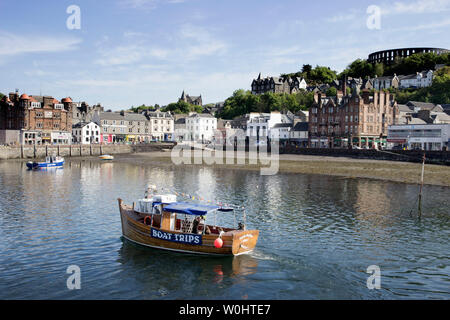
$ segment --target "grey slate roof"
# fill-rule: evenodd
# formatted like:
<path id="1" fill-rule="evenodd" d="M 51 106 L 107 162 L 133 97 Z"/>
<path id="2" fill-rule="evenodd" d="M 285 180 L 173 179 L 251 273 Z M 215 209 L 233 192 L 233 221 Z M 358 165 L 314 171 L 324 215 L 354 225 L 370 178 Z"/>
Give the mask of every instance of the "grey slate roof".
<path id="1" fill-rule="evenodd" d="M 120 113 L 116 112 L 101 112 L 100 115 L 100 120 L 124 120 L 124 118 Z"/>
<path id="2" fill-rule="evenodd" d="M 293 131 L 308 131 L 309 127 L 309 123 L 307 122 L 299 122 L 293 127 Z"/>
<path id="3" fill-rule="evenodd" d="M 410 106 L 411 107 L 416 107 L 421 109 L 419 110 L 430 110 L 434 108 L 435 106 L 435 104 L 431 103 L 421 102 L 413 101 L 409 101 L 406 105 Z"/>
<path id="4" fill-rule="evenodd" d="M 290 123 L 278 123 L 274 125 L 273 128 L 279 128 L 292 127 L 292 124 Z"/>
<path id="5" fill-rule="evenodd" d="M 407 105 L 401 104 L 396 105 L 398 106 L 399 111 L 404 112 L 413 112 L 413 109 Z"/>

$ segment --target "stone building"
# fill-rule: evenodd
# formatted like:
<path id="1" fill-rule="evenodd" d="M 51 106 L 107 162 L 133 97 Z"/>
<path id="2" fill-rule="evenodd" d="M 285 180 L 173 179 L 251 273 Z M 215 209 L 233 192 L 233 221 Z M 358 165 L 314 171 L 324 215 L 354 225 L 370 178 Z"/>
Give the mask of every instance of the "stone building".
<path id="1" fill-rule="evenodd" d="M 284 77 L 267 77 L 263 79 L 260 73 L 257 79 L 254 79 L 251 84 L 252 94 L 262 94 L 267 92 L 278 93 L 283 93 L 292 94 L 297 92 L 301 89 L 306 90 L 307 84 L 304 78 L 296 77 L 292 79 Z"/>
<path id="2" fill-rule="evenodd" d="M 72 124 L 75 125 L 81 122 L 86 123 L 91 122 L 93 119 L 94 114 L 97 112 L 102 112 L 104 111 L 104 107 L 99 104 L 91 106 L 90 106 L 85 102 L 73 102 L 72 107 Z"/>
<path id="3" fill-rule="evenodd" d="M 169 112 L 163 112 L 158 110 L 153 112 L 145 112 L 144 114 L 147 118 L 149 122 L 149 132 L 151 136 L 151 140 L 155 141 L 173 141 L 173 134 L 175 129 L 174 116 Z"/>
<path id="4" fill-rule="evenodd" d="M 310 109 L 309 116 L 309 147 L 332 148 L 346 148 L 350 145 L 367 148 L 373 148 L 381 145 L 385 146 L 387 134 L 388 125 L 397 124 L 399 111 L 394 96 L 387 92 L 381 91 L 375 91 L 372 96 L 370 91 L 366 89 L 359 92 L 355 89 L 351 95 L 342 95 L 346 90 L 345 85 L 343 90 L 338 92 L 337 96 L 333 97 L 327 97 L 320 93 L 315 95 L 315 102 Z"/>
<path id="5" fill-rule="evenodd" d="M 190 104 L 195 105 L 201 106 L 203 105 L 202 100 L 201 94 L 200 96 L 191 96 L 187 94 L 186 95 L 184 90 L 182 93 L 181 99 L 180 97 L 179 101 L 183 101 Z"/>
<path id="6" fill-rule="evenodd" d="M 21 95 L 17 92 L 11 93 L 0 101 L 0 130 L 4 131 L 2 144 L 7 143 L 26 144 L 30 145 L 35 144 L 70 144 L 72 139 L 71 135 L 72 129 L 72 102 L 71 98 L 65 98 L 60 101 L 50 96 L 30 96 L 25 93 Z"/>
<path id="7" fill-rule="evenodd" d="M 167 112 L 145 112 L 141 114 L 121 111 L 123 112 L 96 112 L 94 116 L 94 122 L 101 126 L 100 142 L 105 143 L 148 143 L 152 141 L 163 141 L 167 140 L 172 141 L 174 129 L 174 120 L 171 114 Z"/>

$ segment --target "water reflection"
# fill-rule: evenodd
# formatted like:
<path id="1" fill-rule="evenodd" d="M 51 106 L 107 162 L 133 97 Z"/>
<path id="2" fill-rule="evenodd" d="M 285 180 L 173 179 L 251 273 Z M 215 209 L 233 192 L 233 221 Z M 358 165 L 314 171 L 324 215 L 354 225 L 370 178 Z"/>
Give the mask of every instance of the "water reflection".
<path id="1" fill-rule="evenodd" d="M 386 299 L 403 297 L 414 298 L 449 298 L 450 267 L 447 253 L 450 224 L 450 205 L 449 188 L 424 186 L 423 220 L 419 221 L 409 213 L 417 198 L 418 186 L 368 180 L 294 174 L 279 174 L 275 176 L 260 176 L 259 172 L 216 168 L 183 167 L 119 157 L 113 162 L 104 163 L 97 160 L 69 159 L 62 171 L 27 171 L 24 162 L 0 162 L 0 234 L 3 240 L 0 244 L 0 298 L 117 299 L 237 299 L 365 298 Z M 201 257 L 145 248 L 121 240 L 121 228 L 116 199 L 121 196 L 128 204 L 141 197 L 148 183 L 171 188 L 179 192 L 196 194 L 204 198 L 246 207 L 247 227 L 261 230 L 255 253 L 233 258 Z M 70 263 L 81 266 L 84 281 L 83 290 L 69 293 L 65 285 L 65 269 Z M 367 291 L 365 269 L 374 263 L 382 268 L 382 290 Z M 217 216 L 217 224 L 228 226 L 235 224 L 233 213 L 224 213 Z M 237 222 L 243 219 L 238 212 Z"/>
<path id="2" fill-rule="evenodd" d="M 162 297 L 170 299 L 187 298 L 221 298 L 231 287 L 242 284 L 246 276 L 257 273 L 258 260 L 248 255 L 233 257 L 218 257 L 200 256 L 189 254 L 181 254 L 140 246 L 122 238 L 122 245 L 118 252 L 118 261 L 127 275 L 133 278 L 138 291 L 148 293 L 155 297 Z"/>

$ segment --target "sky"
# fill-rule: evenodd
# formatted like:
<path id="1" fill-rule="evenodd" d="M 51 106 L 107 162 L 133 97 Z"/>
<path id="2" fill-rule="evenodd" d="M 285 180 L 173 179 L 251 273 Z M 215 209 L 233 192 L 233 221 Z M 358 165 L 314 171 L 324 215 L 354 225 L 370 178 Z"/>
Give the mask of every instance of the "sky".
<path id="1" fill-rule="evenodd" d="M 0 92 L 5 94 L 16 89 L 31 95 L 50 95 L 59 99 L 69 96 L 75 101 L 85 101 L 89 104 L 101 103 L 106 109 L 120 110 L 139 105 L 165 105 L 178 100 L 183 90 L 194 96 L 202 94 L 203 104 L 223 101 L 238 89 L 250 89 L 251 81 L 261 73 L 265 77 L 300 71 L 303 64 L 324 65 L 340 71 L 357 58 L 366 59 L 371 52 L 392 48 L 413 47 L 429 47 L 450 48 L 450 0 L 409 0 L 389 1 L 343 0 L 339 1 L 269 0 L 83 0 L 26 0 L 8 1 L 0 0 Z M 76 11 L 68 10 L 74 5 L 79 8 L 79 19 L 74 19 Z M 376 6 L 378 11 L 371 11 L 370 6 Z"/>

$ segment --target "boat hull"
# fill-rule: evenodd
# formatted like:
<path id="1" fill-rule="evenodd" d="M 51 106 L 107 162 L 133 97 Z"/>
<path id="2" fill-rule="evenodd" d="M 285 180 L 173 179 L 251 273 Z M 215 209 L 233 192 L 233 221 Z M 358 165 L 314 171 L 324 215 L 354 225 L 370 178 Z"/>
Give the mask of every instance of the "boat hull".
<path id="1" fill-rule="evenodd" d="M 166 240 L 152 236 L 152 231 L 156 230 L 170 238 L 180 237 L 181 233 L 167 230 L 162 230 L 157 228 L 153 228 L 135 220 L 133 216 L 137 214 L 132 207 L 124 205 L 119 198 L 119 204 L 121 219 L 123 237 L 128 240 L 147 247 L 179 252 L 206 255 L 230 256 L 243 254 L 251 252 L 256 245 L 258 238 L 259 230 L 246 230 L 229 232 L 222 235 L 223 245 L 220 249 L 214 246 L 214 241 L 218 238 L 218 234 L 200 235 L 201 239 L 201 244 L 189 244 Z"/>
<path id="2" fill-rule="evenodd" d="M 52 163 L 42 162 L 29 162 L 27 163 L 27 167 L 30 169 L 35 169 L 54 168 L 58 168 L 63 167 L 64 163 L 64 161 L 59 161 L 57 162 Z"/>

